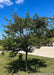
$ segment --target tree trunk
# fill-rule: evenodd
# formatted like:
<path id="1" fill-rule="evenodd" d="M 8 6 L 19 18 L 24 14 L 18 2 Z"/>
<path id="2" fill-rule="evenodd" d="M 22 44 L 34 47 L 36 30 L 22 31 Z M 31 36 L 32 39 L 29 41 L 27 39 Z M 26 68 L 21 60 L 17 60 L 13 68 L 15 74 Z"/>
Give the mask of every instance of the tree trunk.
<path id="1" fill-rule="evenodd" d="M 27 71 L 27 52 L 26 50 L 26 55 L 25 59 L 26 63 L 26 67 L 25 71 Z"/>

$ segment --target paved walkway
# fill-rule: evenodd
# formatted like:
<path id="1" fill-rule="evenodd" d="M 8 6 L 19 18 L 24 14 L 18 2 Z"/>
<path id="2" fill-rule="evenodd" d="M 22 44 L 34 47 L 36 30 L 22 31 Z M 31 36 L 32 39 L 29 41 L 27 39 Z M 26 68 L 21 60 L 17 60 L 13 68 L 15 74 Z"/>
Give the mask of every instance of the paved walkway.
<path id="1" fill-rule="evenodd" d="M 49 47 L 45 46 L 47 47 L 42 47 L 39 49 L 37 49 L 35 48 L 32 53 L 28 53 L 28 54 L 33 55 L 41 56 L 45 57 L 54 58 L 54 47 Z M 22 51 L 21 51 L 18 53 L 26 53 Z"/>

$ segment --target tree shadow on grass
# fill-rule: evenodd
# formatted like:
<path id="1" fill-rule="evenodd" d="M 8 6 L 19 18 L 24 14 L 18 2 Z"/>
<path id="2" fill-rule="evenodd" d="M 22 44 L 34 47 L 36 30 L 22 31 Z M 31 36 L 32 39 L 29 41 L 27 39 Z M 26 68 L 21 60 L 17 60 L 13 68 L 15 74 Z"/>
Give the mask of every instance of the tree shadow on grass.
<path id="1" fill-rule="evenodd" d="M 14 72 L 12 73 L 17 73 L 19 71 L 25 71 L 25 60 L 21 59 L 22 60 L 18 59 L 13 61 L 9 63 L 8 62 L 8 67 L 6 67 L 9 73 Z M 47 66 L 44 59 L 37 59 L 33 58 L 35 59 L 30 59 L 26 62 L 28 62 L 28 71 L 31 72 L 39 72 L 39 68 L 42 67 L 46 67 Z"/>

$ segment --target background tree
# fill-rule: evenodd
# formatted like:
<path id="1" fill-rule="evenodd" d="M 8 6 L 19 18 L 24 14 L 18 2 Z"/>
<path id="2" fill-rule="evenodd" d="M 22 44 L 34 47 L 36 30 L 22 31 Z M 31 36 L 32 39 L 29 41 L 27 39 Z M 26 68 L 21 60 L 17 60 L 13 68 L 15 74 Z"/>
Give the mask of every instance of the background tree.
<path id="1" fill-rule="evenodd" d="M 49 17 L 47 23 L 48 21 L 48 29 L 47 34 L 46 34 L 48 38 L 50 38 L 54 43 L 54 15 L 51 16 L 53 17 Z"/>
<path id="2" fill-rule="evenodd" d="M 50 29 L 47 33 L 48 38 L 50 38 L 54 37 L 54 28 L 52 29 Z"/>

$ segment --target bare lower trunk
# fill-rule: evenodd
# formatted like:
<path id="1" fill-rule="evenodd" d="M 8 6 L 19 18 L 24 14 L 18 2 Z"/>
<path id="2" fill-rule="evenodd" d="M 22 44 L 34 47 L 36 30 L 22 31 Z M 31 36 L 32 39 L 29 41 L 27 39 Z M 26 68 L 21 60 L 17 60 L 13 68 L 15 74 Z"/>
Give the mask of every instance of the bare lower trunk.
<path id="1" fill-rule="evenodd" d="M 25 71 L 27 71 L 27 52 L 26 50 L 26 55 L 25 59 L 26 63 L 26 67 Z"/>

